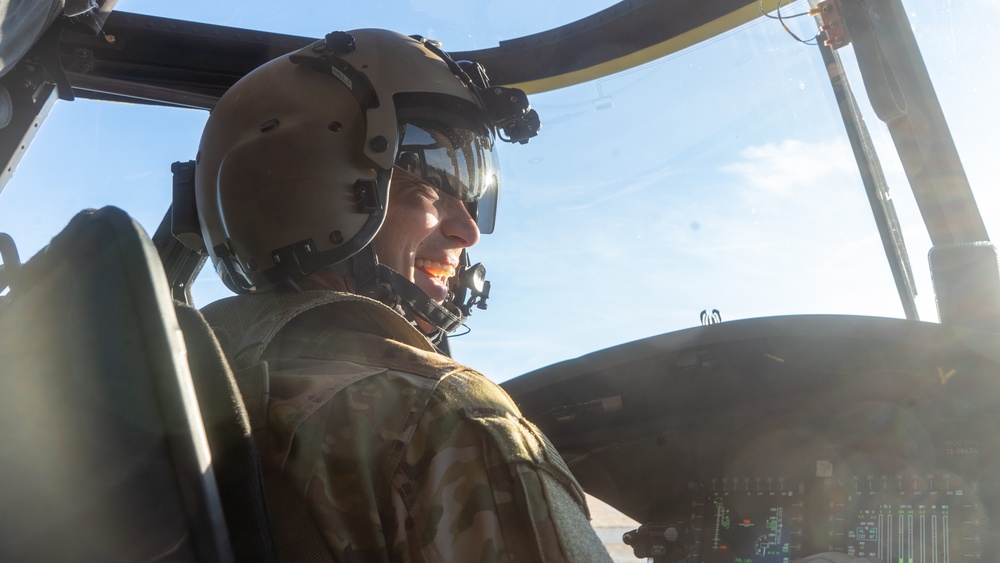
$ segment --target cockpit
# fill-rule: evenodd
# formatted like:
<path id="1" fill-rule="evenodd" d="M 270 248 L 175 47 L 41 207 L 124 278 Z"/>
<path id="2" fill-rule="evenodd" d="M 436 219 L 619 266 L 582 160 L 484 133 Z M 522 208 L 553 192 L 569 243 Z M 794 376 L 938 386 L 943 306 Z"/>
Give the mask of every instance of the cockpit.
<path id="1" fill-rule="evenodd" d="M 993 152 L 1000 119 L 992 108 L 1000 72 L 989 42 L 1000 9 L 988 0 L 797 0 L 498 2 L 328 5 L 322 2 L 174 2 L 158 5 L 139 0 L 63 1 L 44 11 L 13 0 L 2 13 L 5 25 L 30 10 L 38 24 L 0 36 L 7 123 L 1 130 L 0 231 L 9 233 L 18 251 L 4 249 L 0 320 L 16 299 L 18 266 L 43 250 L 82 208 L 121 207 L 149 236 L 166 274 L 168 296 L 197 309 L 230 293 L 183 241 L 183 216 L 168 213 L 185 181 L 170 166 L 193 160 L 208 111 L 230 84 L 257 65 L 337 29 L 381 27 L 434 38 L 454 57 L 483 63 L 492 82 L 524 89 L 543 127 L 531 144 L 502 147 L 496 227 L 469 254 L 489 267 L 490 303 L 448 341 L 453 356 L 499 382 L 556 446 L 588 493 L 632 520 L 620 560 L 783 563 L 825 551 L 904 562 L 992 561 L 1000 551 L 994 516 L 1000 509 L 1000 492 L 992 475 L 999 461 L 1000 276 L 989 232 L 1000 230 L 1000 199 L 990 188 L 1000 169 Z"/>

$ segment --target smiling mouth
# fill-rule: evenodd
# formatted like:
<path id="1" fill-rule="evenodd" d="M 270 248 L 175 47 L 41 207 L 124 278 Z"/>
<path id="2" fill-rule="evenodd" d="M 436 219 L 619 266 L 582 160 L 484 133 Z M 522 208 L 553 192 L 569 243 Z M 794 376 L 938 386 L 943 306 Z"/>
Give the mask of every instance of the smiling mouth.
<path id="1" fill-rule="evenodd" d="M 444 281 L 455 275 L 455 267 L 449 264 L 421 258 L 417 258 L 414 263 L 414 267 L 433 278 L 438 278 Z"/>

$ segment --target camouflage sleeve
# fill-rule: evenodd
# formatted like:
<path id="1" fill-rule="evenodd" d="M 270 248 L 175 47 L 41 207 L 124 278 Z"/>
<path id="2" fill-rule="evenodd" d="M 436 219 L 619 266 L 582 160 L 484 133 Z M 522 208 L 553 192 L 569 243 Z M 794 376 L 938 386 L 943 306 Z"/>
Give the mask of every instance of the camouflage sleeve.
<path id="1" fill-rule="evenodd" d="M 526 561 L 554 562 L 571 561 L 610 561 L 609 555 L 591 526 L 583 492 L 559 455 L 540 431 L 524 418 L 503 391 L 476 372 L 460 371 L 441 381 L 393 473 L 390 497 L 395 530 L 386 530 L 395 557 L 408 561 L 448 561 L 493 562 Z"/>

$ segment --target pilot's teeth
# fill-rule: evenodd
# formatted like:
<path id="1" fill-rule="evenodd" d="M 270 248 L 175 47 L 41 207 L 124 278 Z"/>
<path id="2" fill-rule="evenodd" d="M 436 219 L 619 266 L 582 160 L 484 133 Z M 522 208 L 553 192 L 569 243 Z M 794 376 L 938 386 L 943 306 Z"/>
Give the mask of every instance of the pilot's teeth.
<path id="1" fill-rule="evenodd" d="M 419 268 L 425 268 L 433 270 L 445 272 L 445 276 L 449 277 L 453 276 L 455 271 L 454 267 L 431 260 L 423 259 L 415 259 L 415 266 Z"/>

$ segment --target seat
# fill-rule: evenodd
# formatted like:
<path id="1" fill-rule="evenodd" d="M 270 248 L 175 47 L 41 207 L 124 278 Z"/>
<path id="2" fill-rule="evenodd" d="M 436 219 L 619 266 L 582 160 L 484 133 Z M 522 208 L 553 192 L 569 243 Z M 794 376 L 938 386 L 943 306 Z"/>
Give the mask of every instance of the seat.
<path id="1" fill-rule="evenodd" d="M 214 471 L 233 551 L 237 561 L 249 563 L 267 563 L 277 561 L 266 502 L 262 468 L 259 455 L 252 434 L 247 408 L 237 386 L 237 382 L 212 329 L 199 311 L 187 305 L 177 303 L 174 309 L 183 333 L 194 384 L 212 455 Z"/>
<path id="2" fill-rule="evenodd" d="M 0 397 L 0 476 L 0 561 L 235 561 L 215 471 L 246 471 L 247 447 L 232 407 L 239 404 L 239 395 L 225 378 L 229 371 L 210 335 L 199 334 L 197 311 L 181 312 L 187 332 L 183 334 L 155 250 L 142 229 L 118 208 L 81 212 L 49 245 L 23 266 L 0 308 L 0 369 L 4 383 Z M 209 421 L 222 456 L 214 463 L 188 363 L 187 350 L 196 364 L 209 373 L 209 383 L 198 384 L 203 399 L 230 409 L 230 417 L 213 412 Z M 251 499 L 238 509 L 265 513 L 261 500 Z M 252 476 L 234 485 L 238 493 L 257 487 Z M 261 548 L 256 560 L 266 560 L 268 550 Z M 251 516 L 251 528 L 261 525 Z"/>

